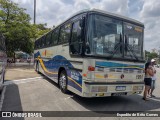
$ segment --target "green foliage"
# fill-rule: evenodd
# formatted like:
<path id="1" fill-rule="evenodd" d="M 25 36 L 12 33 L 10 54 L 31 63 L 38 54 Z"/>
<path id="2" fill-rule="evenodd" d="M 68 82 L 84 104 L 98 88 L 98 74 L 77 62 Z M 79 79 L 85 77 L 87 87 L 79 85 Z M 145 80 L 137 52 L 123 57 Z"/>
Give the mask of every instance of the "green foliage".
<path id="1" fill-rule="evenodd" d="M 150 52 L 145 50 L 145 55 L 147 59 L 148 57 L 148 60 L 150 60 L 154 58 L 157 58 L 158 56 L 158 54 L 156 53 L 150 53 Z"/>
<path id="2" fill-rule="evenodd" d="M 34 31 L 34 38 L 39 38 L 40 37 L 51 30 L 50 28 L 46 28 L 46 25 L 48 24 L 37 24 L 32 26 L 32 30 Z"/>
<path id="3" fill-rule="evenodd" d="M 151 59 L 159 57 L 158 56 L 158 54 L 156 53 L 151 53 L 147 56 Z"/>
<path id="4" fill-rule="evenodd" d="M 49 31 L 50 30 L 45 27 L 47 25 L 45 24 L 34 25 L 32 24 L 30 22 L 31 19 L 29 15 L 25 13 L 25 9 L 23 8 L 19 8 L 18 4 L 13 3 L 11 0 L 0 0 L 0 32 L 3 33 L 6 39 L 6 43 L 7 53 L 10 57 L 11 56 L 15 53 L 13 52 L 16 51 L 20 50 L 29 54 L 33 52 L 34 48 L 34 42 L 35 38 L 39 37 L 45 33 Z"/>

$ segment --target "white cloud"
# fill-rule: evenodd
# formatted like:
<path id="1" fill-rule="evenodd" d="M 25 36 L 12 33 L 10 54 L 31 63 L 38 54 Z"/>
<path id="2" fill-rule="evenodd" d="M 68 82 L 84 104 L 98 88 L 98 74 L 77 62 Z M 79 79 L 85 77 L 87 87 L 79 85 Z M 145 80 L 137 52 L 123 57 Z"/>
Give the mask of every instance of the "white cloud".
<path id="1" fill-rule="evenodd" d="M 127 15 L 128 12 L 126 12 L 128 8 L 127 4 L 128 6 L 127 0 L 119 1 L 121 0 L 69 0 L 68 2 L 63 0 L 37 0 L 37 7 L 36 12 L 37 16 L 37 23 L 47 23 L 50 28 L 52 25 L 56 25 L 70 16 L 74 13 L 83 9 L 97 8 L 99 9 L 106 10 L 111 12 L 115 12 L 123 15 Z M 33 19 L 33 7 L 34 1 L 32 0 L 11 0 L 13 1 L 20 4 L 21 7 L 27 8 L 27 13 L 29 13 Z M 71 3 L 72 1 L 72 5 Z"/>
<path id="2" fill-rule="evenodd" d="M 106 10 L 112 12 L 118 13 L 123 15 L 127 15 L 128 13 L 128 0 L 102 0 L 100 4 L 100 8 L 103 10 Z"/>
<path id="3" fill-rule="evenodd" d="M 36 22 L 39 23 L 47 23 L 50 28 L 54 25 L 56 25 L 65 20 L 70 16 L 76 12 L 83 9 L 96 8 L 107 11 L 120 14 L 123 15 L 133 18 L 142 22 L 145 24 L 145 38 L 144 36 L 145 43 L 145 47 L 148 51 L 154 48 L 159 48 L 160 44 L 160 34 L 159 29 L 160 23 L 159 18 L 160 20 L 160 0 L 37 0 L 37 17 Z M 31 15 L 32 19 L 33 17 L 33 4 L 34 0 L 11 0 L 17 3 L 22 7 L 27 9 L 27 13 Z"/>
<path id="4" fill-rule="evenodd" d="M 141 12 L 142 17 L 155 17 L 160 16 L 160 11 L 159 13 L 160 9 L 160 6 L 159 8 L 160 4 L 160 1 L 158 0 L 148 0 L 144 1 L 144 3 L 143 8 Z"/>
<path id="5" fill-rule="evenodd" d="M 150 50 L 154 48 L 155 48 L 159 49 L 160 45 L 160 30 L 159 25 L 160 27 L 160 20 L 159 22 L 160 16 L 160 11 L 159 13 L 160 9 L 160 1 L 158 0 L 144 0 L 144 4 L 140 13 L 139 19 L 140 18 L 145 24 L 145 45 L 146 43 L 145 48 L 149 50 Z"/>

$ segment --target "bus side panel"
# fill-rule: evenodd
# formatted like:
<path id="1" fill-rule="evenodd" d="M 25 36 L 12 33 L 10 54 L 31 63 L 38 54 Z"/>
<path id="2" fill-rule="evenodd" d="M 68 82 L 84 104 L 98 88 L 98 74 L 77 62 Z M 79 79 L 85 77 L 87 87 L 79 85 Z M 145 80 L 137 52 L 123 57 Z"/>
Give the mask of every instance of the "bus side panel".
<path id="1" fill-rule="evenodd" d="M 61 61 L 62 64 L 60 65 L 61 67 L 64 66 L 66 70 L 68 78 L 68 89 L 73 92 L 81 96 L 82 92 L 82 74 L 83 64 L 83 60 L 82 58 L 72 57 L 70 56 L 69 49 L 69 45 L 61 45 L 59 46 L 57 52 L 58 50 L 57 54 L 59 54 L 59 59 L 61 55 L 61 60 L 58 61 Z"/>
<path id="2" fill-rule="evenodd" d="M 56 82 L 58 82 L 58 74 L 59 68 L 63 67 L 66 71 L 68 79 L 68 89 L 73 92 L 81 96 L 82 90 L 82 77 L 83 59 L 81 58 L 71 58 L 69 54 L 69 48 L 70 47 L 66 46 L 62 48 L 62 45 L 60 45 L 58 46 L 52 47 L 39 50 L 40 51 L 35 51 L 35 59 L 37 58 L 39 62 L 39 71 L 48 77 Z"/>

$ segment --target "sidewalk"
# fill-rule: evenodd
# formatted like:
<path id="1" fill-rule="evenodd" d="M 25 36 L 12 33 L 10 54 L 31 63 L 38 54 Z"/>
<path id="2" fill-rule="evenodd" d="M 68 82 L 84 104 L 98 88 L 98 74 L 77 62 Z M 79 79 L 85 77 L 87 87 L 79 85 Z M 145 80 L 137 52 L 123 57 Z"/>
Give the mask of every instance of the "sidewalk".
<path id="1" fill-rule="evenodd" d="M 33 69 L 34 63 L 8 63 L 7 65 L 7 69 L 18 68 L 22 68 Z"/>

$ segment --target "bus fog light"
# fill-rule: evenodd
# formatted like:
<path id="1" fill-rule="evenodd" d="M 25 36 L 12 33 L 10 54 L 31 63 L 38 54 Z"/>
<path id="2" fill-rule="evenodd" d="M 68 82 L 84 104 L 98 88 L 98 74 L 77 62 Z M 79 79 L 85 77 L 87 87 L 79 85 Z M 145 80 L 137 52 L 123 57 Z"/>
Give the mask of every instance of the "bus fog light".
<path id="1" fill-rule="evenodd" d="M 134 85 L 133 90 L 143 90 L 143 86 L 135 86 Z"/>
<path id="2" fill-rule="evenodd" d="M 92 92 L 98 92 L 98 87 L 96 86 L 92 86 L 91 91 Z"/>
<path id="3" fill-rule="evenodd" d="M 107 86 L 99 86 L 98 88 L 98 92 L 107 92 Z"/>
<path id="4" fill-rule="evenodd" d="M 139 86 L 138 89 L 139 90 L 143 90 L 143 86 Z"/>

